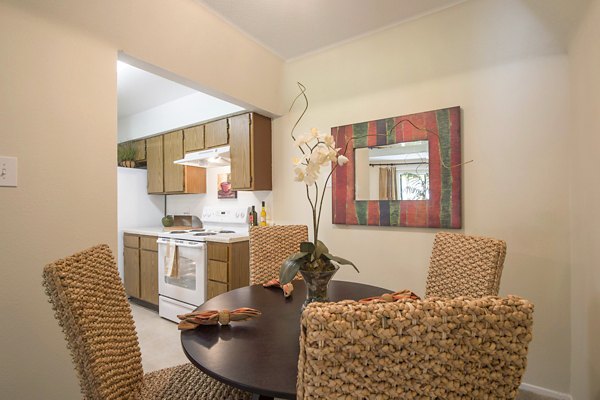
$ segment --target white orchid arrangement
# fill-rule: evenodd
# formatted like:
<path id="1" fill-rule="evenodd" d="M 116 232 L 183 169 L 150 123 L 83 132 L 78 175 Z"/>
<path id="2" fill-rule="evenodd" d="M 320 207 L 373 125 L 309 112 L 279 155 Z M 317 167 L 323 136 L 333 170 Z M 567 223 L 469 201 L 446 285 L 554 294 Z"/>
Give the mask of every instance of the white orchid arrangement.
<path id="1" fill-rule="evenodd" d="M 319 132 L 317 128 L 312 128 L 310 132 L 299 137 L 295 140 L 295 144 L 298 148 L 307 150 L 301 158 L 295 156 L 293 160 L 295 167 L 294 171 L 296 181 L 305 183 L 310 186 L 316 184 L 321 168 L 327 164 L 336 163 L 340 166 L 344 165 L 348 162 L 348 158 L 339 152 L 342 148 L 335 148 L 335 142 L 332 134 L 323 134 Z"/>
<path id="2" fill-rule="evenodd" d="M 290 111 L 299 98 L 303 98 L 305 102 L 305 108 L 293 127 L 291 133 L 291 137 L 303 156 L 293 158 L 295 181 L 304 183 L 306 187 L 306 195 L 312 209 L 313 231 L 314 242 L 303 242 L 300 246 L 300 251 L 292 255 L 283 263 L 280 273 L 280 280 L 281 284 L 289 283 L 300 269 L 305 270 L 322 271 L 335 270 L 339 264 L 350 264 L 358 271 L 356 267 L 352 262 L 330 254 L 328 249 L 318 238 L 321 214 L 326 187 L 335 169 L 346 164 L 349 160 L 344 154 L 340 153 L 341 148 L 336 148 L 334 137 L 330 134 L 320 133 L 317 128 L 312 128 L 310 132 L 294 137 L 294 130 L 308 109 L 308 100 L 305 86 L 298 82 L 301 93 L 293 100 Z M 318 180 L 322 167 L 328 164 L 333 166 L 320 190 Z"/>

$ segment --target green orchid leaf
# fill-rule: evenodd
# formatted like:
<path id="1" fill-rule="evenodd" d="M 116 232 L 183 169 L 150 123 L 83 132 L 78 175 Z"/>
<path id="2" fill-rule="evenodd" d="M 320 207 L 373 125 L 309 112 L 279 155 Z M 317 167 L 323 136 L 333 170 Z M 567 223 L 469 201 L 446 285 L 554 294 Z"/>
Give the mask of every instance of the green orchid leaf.
<path id="1" fill-rule="evenodd" d="M 351 265 L 359 274 L 360 272 L 358 269 L 355 265 L 355 264 L 350 261 L 340 257 L 327 253 L 326 252 L 323 256 L 332 261 L 334 261 L 340 264 L 345 265 Z"/>
<path id="2" fill-rule="evenodd" d="M 302 252 L 309 253 L 313 253 L 315 249 L 315 247 L 313 243 L 311 242 L 302 242 L 300 245 L 300 251 Z"/>
<path id="3" fill-rule="evenodd" d="M 311 253 L 308 252 L 298 252 L 289 256 L 286 260 L 286 261 L 288 260 L 295 261 L 305 257 Z"/>
<path id="4" fill-rule="evenodd" d="M 306 257 L 310 254 L 305 252 L 299 252 L 295 253 L 286 259 L 282 264 L 280 271 L 280 276 L 279 280 L 282 285 L 286 284 L 292 281 L 295 276 L 302 265 L 306 264 Z"/>
<path id="5" fill-rule="evenodd" d="M 329 250 L 325 244 L 319 240 L 317 240 L 317 242 L 315 252 L 315 259 L 319 259 L 321 256 L 322 255 L 326 253 L 329 253 Z"/>

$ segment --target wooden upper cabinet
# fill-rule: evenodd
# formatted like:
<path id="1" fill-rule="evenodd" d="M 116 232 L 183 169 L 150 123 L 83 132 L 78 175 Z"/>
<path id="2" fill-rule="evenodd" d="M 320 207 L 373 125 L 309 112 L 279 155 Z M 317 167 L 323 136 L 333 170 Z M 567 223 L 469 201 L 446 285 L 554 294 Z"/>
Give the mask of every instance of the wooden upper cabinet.
<path id="1" fill-rule="evenodd" d="M 205 139 L 205 148 L 208 148 L 222 146 L 228 144 L 228 122 L 226 118 L 224 119 L 215 121 L 205 124 L 204 141 Z"/>
<path id="2" fill-rule="evenodd" d="M 146 140 L 144 139 L 140 139 L 142 140 L 137 140 L 133 142 L 136 150 L 134 161 L 142 161 L 146 160 Z"/>
<path id="3" fill-rule="evenodd" d="M 164 193 L 163 158 L 163 135 L 146 139 L 147 178 L 148 182 L 147 189 L 148 193 Z"/>
<path id="4" fill-rule="evenodd" d="M 229 144 L 231 160 L 231 181 L 233 190 L 272 190 L 271 119 L 254 113 L 243 114 L 168 133 L 145 140 L 147 166 L 148 170 L 148 193 L 164 193 L 168 194 L 191 193 L 206 193 L 206 169 L 175 164 L 174 161 L 183 158 L 185 153 L 222 146 Z"/>
<path id="5" fill-rule="evenodd" d="M 183 158 L 184 154 L 183 147 L 183 131 L 176 131 L 164 135 L 164 192 L 184 192 L 184 167 L 178 164 L 174 164 L 174 161 Z"/>
<path id="6" fill-rule="evenodd" d="M 272 165 L 271 142 L 271 119 L 251 112 L 229 118 L 230 130 L 231 176 L 232 189 L 239 190 L 272 190 Z"/>
<path id="7" fill-rule="evenodd" d="M 184 129 L 183 133 L 184 139 L 184 151 L 185 153 L 202 150 L 205 148 L 204 143 L 205 142 L 204 135 L 205 137 L 204 129 L 205 131 L 204 125 L 200 125 Z"/>
<path id="8" fill-rule="evenodd" d="M 174 161 L 184 157 L 184 136 L 183 131 L 179 130 L 151 138 L 146 140 L 147 154 L 148 193 L 182 194 L 193 193 L 206 193 L 206 170 L 203 168 L 174 164 Z"/>
<path id="9" fill-rule="evenodd" d="M 252 190 L 272 190 L 272 174 L 271 125 L 271 119 L 267 117 L 253 113 L 251 115 L 251 145 L 252 177 Z"/>
<path id="10" fill-rule="evenodd" d="M 231 177 L 232 188 L 239 189 L 250 189 L 252 182 L 252 175 L 250 157 L 251 156 L 250 133 L 251 121 L 250 114 L 244 114 L 229 118 L 230 132 Z"/>

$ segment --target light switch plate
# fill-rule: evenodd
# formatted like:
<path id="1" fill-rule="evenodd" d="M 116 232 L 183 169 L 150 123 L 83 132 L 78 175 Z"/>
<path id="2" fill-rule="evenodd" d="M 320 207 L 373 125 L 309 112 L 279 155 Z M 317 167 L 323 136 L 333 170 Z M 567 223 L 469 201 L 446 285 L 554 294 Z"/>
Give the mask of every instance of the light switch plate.
<path id="1" fill-rule="evenodd" d="M 10 157 L 0 156 L 0 186 L 11 187 L 17 187 L 17 157 Z"/>

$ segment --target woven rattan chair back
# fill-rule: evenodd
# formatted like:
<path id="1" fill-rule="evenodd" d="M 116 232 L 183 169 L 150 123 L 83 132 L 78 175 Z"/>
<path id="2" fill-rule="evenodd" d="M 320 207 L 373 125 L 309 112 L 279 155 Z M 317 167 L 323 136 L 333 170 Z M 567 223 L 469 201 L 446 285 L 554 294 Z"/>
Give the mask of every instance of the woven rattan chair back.
<path id="1" fill-rule="evenodd" d="M 250 400 L 252 395 L 209 377 L 191 364 L 185 364 L 143 374 L 139 345 L 130 307 L 112 254 L 107 245 L 99 245 L 48 265 L 44 268 L 43 282 L 58 320 L 64 331 L 80 382 L 81 390 L 86 400 L 119 400 L 124 399 L 143 400 Z"/>
<path id="2" fill-rule="evenodd" d="M 348 300 L 336 303 L 312 303 L 302 312 L 297 387 L 297 400 L 339 399 L 514 399 L 526 366 L 528 345 L 531 341 L 533 304 L 518 297 L 499 298 L 490 296 L 481 298 L 432 298 L 418 301 L 406 300 L 397 302 L 364 304 Z"/>
<path id="3" fill-rule="evenodd" d="M 252 227 L 250 231 L 250 284 L 260 284 L 279 277 L 280 268 L 284 260 L 292 254 L 298 252 L 300 243 L 308 240 L 308 229 L 306 225 L 278 225 L 276 226 L 264 226 Z M 301 275 L 297 274 L 296 279 L 301 279 Z"/>
<path id="4" fill-rule="evenodd" d="M 436 234 L 433 247 L 427 279 L 425 296 L 450 297 L 466 296 L 477 297 L 498 295 L 501 275 L 506 252 L 506 243 L 501 240 L 490 238 L 451 233 L 440 232 Z"/>
<path id="5" fill-rule="evenodd" d="M 83 394 L 86 399 L 118 399 L 133 398 L 141 389 L 143 374 L 140 350 L 130 307 L 111 252 L 107 245 L 99 245 L 55 262 L 46 266 L 43 272 L 43 283 L 67 340 L 67 344 L 71 352 Z"/>

